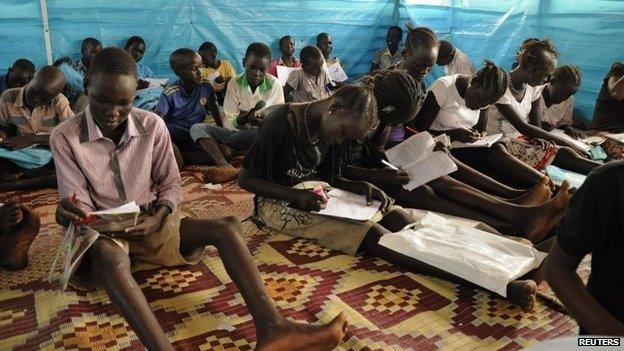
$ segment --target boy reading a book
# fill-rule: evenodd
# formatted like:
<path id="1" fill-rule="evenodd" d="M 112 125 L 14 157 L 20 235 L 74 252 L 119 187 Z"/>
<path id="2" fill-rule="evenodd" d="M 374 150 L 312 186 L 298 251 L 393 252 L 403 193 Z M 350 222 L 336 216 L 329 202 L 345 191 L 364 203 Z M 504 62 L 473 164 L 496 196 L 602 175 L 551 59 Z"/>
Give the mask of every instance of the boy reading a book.
<path id="1" fill-rule="evenodd" d="M 65 78 L 61 71 L 53 66 L 44 66 L 37 72 L 32 80 L 24 87 L 9 89 L 4 92 L 0 98 L 0 154 L 0 191 L 7 191 L 13 189 L 20 189 L 43 186 L 55 186 L 56 182 L 50 153 L 47 149 L 51 132 L 56 125 L 73 115 L 67 98 L 61 93 L 65 86 Z M 40 156 L 34 161 L 24 164 L 34 155 Z M 31 149 L 35 145 L 38 149 Z"/>
<path id="2" fill-rule="evenodd" d="M 238 287 L 250 310 L 256 326 L 258 350 L 296 350 L 309 349 L 332 350 L 344 336 L 346 322 L 343 313 L 326 326 L 311 326 L 292 323 L 280 315 L 264 287 L 260 274 L 243 239 L 238 219 L 232 217 L 210 220 L 193 219 L 192 214 L 179 207 L 182 197 L 179 172 L 174 159 L 169 133 L 163 121 L 152 113 L 132 107 L 137 81 L 136 65 L 130 55 L 118 48 L 106 48 L 95 56 L 89 70 L 89 105 L 85 112 L 71 118 L 53 131 L 51 142 L 59 175 L 59 189 L 61 201 L 57 209 L 57 222 L 67 225 L 70 221 L 79 225 L 92 211 L 117 207 L 132 200 L 147 210 L 137 224 L 116 235 L 103 232 L 87 253 L 92 264 L 93 275 L 107 292 L 112 301 L 149 350 L 169 350 L 173 349 L 141 290 L 131 274 L 129 254 L 138 259 L 163 266 L 173 266 L 198 263 L 201 259 L 206 245 L 214 245 L 220 253 L 227 272 Z"/>

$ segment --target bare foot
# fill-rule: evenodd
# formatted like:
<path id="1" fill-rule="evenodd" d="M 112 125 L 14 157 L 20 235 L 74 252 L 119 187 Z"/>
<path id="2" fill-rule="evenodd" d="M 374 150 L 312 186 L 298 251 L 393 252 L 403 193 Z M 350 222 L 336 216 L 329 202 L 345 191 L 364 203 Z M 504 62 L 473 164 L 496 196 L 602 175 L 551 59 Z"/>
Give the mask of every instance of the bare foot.
<path id="1" fill-rule="evenodd" d="M 535 281 L 531 280 L 517 280 L 510 282 L 507 286 L 507 299 L 516 304 L 519 305 L 523 312 L 527 312 L 531 311 L 535 305 L 535 301 L 537 292 L 537 285 Z"/>
<path id="2" fill-rule="evenodd" d="M 204 174 L 204 182 L 211 183 L 215 184 L 228 182 L 233 180 L 237 178 L 240 170 L 229 165 L 230 166 L 218 167 L 215 166 L 207 168 Z"/>
<path id="3" fill-rule="evenodd" d="M 40 218 L 31 210 L 26 207 L 20 206 L 20 208 L 23 218 L 13 229 L 0 237 L 0 266 L 7 269 L 16 270 L 25 268 L 28 262 L 28 251 L 30 246 L 39 232 L 40 226 Z"/>
<path id="4" fill-rule="evenodd" d="M 520 233 L 524 233 L 523 237 L 534 243 L 539 242 L 546 238 L 550 233 L 558 224 L 568 206 L 571 196 L 569 192 L 569 183 L 564 181 L 559 191 L 555 197 L 549 201 L 539 206 L 530 208 L 521 215 L 517 217 L 519 221 L 519 228 L 524 230 Z"/>
<path id="5" fill-rule="evenodd" d="M 523 195 L 514 199 L 511 199 L 509 202 L 519 205 L 528 206 L 535 206 L 540 205 L 546 202 L 551 198 L 552 194 L 550 187 L 550 179 L 547 177 L 543 177 L 534 187 L 529 190 Z"/>
<path id="6" fill-rule="evenodd" d="M 348 326 L 345 315 L 342 311 L 334 320 L 327 325 L 323 326 L 317 326 L 295 323 L 284 320 L 276 325 L 266 326 L 266 335 L 262 337 L 259 334 L 256 351 L 319 351 L 332 350 L 338 345 L 345 335 Z"/>

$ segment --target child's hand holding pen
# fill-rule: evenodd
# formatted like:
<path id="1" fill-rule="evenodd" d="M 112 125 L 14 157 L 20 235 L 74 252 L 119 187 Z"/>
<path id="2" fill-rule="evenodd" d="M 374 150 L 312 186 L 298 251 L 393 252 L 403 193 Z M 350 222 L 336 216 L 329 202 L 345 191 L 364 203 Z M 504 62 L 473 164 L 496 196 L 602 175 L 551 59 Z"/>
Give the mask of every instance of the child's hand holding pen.
<path id="1" fill-rule="evenodd" d="M 58 223 L 62 225 L 67 226 L 70 222 L 77 226 L 85 225 L 90 223 L 95 219 L 95 216 L 90 215 L 85 211 L 79 207 L 79 201 L 74 193 L 71 197 L 62 199 L 59 204 L 56 211 L 56 219 Z"/>

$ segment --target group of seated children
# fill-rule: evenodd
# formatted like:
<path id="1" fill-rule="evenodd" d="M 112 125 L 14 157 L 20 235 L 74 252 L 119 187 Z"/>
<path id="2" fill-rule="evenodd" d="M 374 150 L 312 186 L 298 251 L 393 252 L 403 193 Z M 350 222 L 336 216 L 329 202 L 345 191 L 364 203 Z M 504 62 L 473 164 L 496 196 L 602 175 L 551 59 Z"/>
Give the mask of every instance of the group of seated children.
<path id="1" fill-rule="evenodd" d="M 130 38 L 124 50 L 85 40 L 79 64 L 65 61 L 41 68 L 25 86 L 6 90 L 0 100 L 0 123 L 3 148 L 17 151 L 35 145 L 37 150 L 52 151 L 55 168 L 49 162 L 27 169 L 1 155 L 3 184 L 36 184 L 34 179 L 57 182 L 61 200 L 55 217 L 61 225 L 82 224 L 90 212 L 112 208 L 134 200 L 143 210 L 138 224 L 119 233 L 101 233 L 81 265 L 88 279 L 103 286 L 114 304 L 148 349 L 171 349 L 171 345 L 131 273 L 129 256 L 165 267 L 199 263 L 208 244 L 217 247 L 229 275 L 238 287 L 254 319 L 259 350 L 333 349 L 348 331 L 344 313 L 325 326 L 296 325 L 280 315 L 245 244 L 238 219 L 230 217 L 211 220 L 200 219 L 183 205 L 179 169 L 183 163 L 207 163 L 204 180 L 213 184 L 238 179 L 239 186 L 254 194 L 254 222 L 353 256 L 363 251 L 414 272 L 465 283 L 460 277 L 380 244 L 383 235 L 400 231 L 415 220 L 406 208 L 424 209 L 484 222 L 502 233 L 526 238 L 536 250 L 551 253 L 542 266 L 507 284 L 505 297 L 527 311 L 532 310 L 544 266 L 548 280 L 588 334 L 624 335 L 624 289 L 621 268 L 622 224 L 617 214 L 624 189 L 620 189 L 621 161 L 600 167 L 577 144 L 549 131 L 557 126 L 573 136 L 568 110 L 555 107 L 570 100 L 580 85 L 580 71 L 571 65 L 557 66 L 558 54 L 550 40 L 528 40 L 520 47 L 515 68 L 508 72 L 489 60 L 477 71 L 465 54 L 427 28 L 410 28 L 402 49 L 402 28 L 392 26 L 386 35 L 387 49 L 375 53 L 370 76 L 340 87 L 332 83 L 325 68 L 333 63 L 331 36 L 321 32 L 316 45 L 302 48 L 299 62 L 294 56 L 294 39 L 287 35 L 280 40 L 281 57 L 272 61 L 270 48 L 262 43 L 250 43 L 243 58 L 244 72 L 237 76 L 228 61 L 216 59 L 217 49 L 211 42 L 203 43 L 198 52 L 183 48 L 172 52 L 169 65 L 179 79 L 165 87 L 152 113 L 133 106 L 137 90 L 153 73 L 140 63 L 146 46 L 139 37 Z M 414 133 L 446 134 L 453 142 L 474 143 L 487 133 L 500 133 L 503 137 L 489 148 L 450 148 L 438 144 L 456 164 L 458 170 L 409 191 L 402 187 L 411 180 L 407 170 L 384 167 L 384 151 Z M 38 217 L 27 208 L 12 201 L 0 207 L 0 242 L 5 242 L 1 266 L 21 269 L 26 263 L 28 247 L 39 229 Z M 314 214 L 330 202 L 326 192 L 333 188 L 363 195 L 368 202 L 381 201 L 381 208 L 370 221 L 357 222 Z M 614 117 L 624 96 L 624 68 L 615 64 L 605 81 L 598 103 L 604 116 L 593 123 L 608 131 L 618 131 Z M 83 73 L 85 108 L 74 115 L 62 91 L 68 91 L 62 65 L 78 66 Z M 567 181 L 556 187 L 542 172 L 549 164 L 590 176 L 574 197 Z M 586 290 L 574 270 L 586 253 L 593 253 L 591 280 Z M 435 64 L 445 66 L 446 74 L 425 90 L 424 78 Z M 273 73 L 278 65 L 302 68 L 291 72 L 283 88 Z M 230 164 L 232 155 L 247 152 L 241 170 Z M 218 94 L 225 91 L 221 110 Z"/>

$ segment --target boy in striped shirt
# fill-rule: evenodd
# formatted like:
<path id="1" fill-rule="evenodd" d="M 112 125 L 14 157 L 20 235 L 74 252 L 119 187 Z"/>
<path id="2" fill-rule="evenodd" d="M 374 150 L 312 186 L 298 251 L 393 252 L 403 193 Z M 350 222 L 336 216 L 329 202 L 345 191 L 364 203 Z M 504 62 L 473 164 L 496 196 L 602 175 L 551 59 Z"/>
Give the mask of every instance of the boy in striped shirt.
<path id="1" fill-rule="evenodd" d="M 126 229 L 123 233 L 102 233 L 87 253 L 93 275 L 104 288 L 115 306 L 134 330 L 146 347 L 151 350 L 169 350 L 173 349 L 141 290 L 131 274 L 129 254 L 140 260 L 163 266 L 175 266 L 200 262 L 206 245 L 214 245 L 221 255 L 225 268 L 246 301 L 256 326 L 258 350 L 298 350 L 307 349 L 332 350 L 343 337 L 346 326 L 344 314 L 340 314 L 331 324 L 323 327 L 295 324 L 280 315 L 265 288 L 259 272 L 243 239 L 239 222 L 233 217 L 210 220 L 193 218 L 193 214 L 179 207 L 182 197 L 179 172 L 175 162 L 169 133 L 163 120 L 153 113 L 131 107 L 137 85 L 136 66 L 131 56 L 121 49 L 111 47 L 103 50 L 95 56 L 88 71 L 89 93 L 89 106 L 84 112 L 71 118 L 57 127 L 52 134 L 51 142 L 59 178 L 59 190 L 61 201 L 57 209 L 57 221 L 63 225 L 73 222 L 80 225 L 90 212 L 118 206 L 133 200 L 145 210 L 137 225 Z"/>

